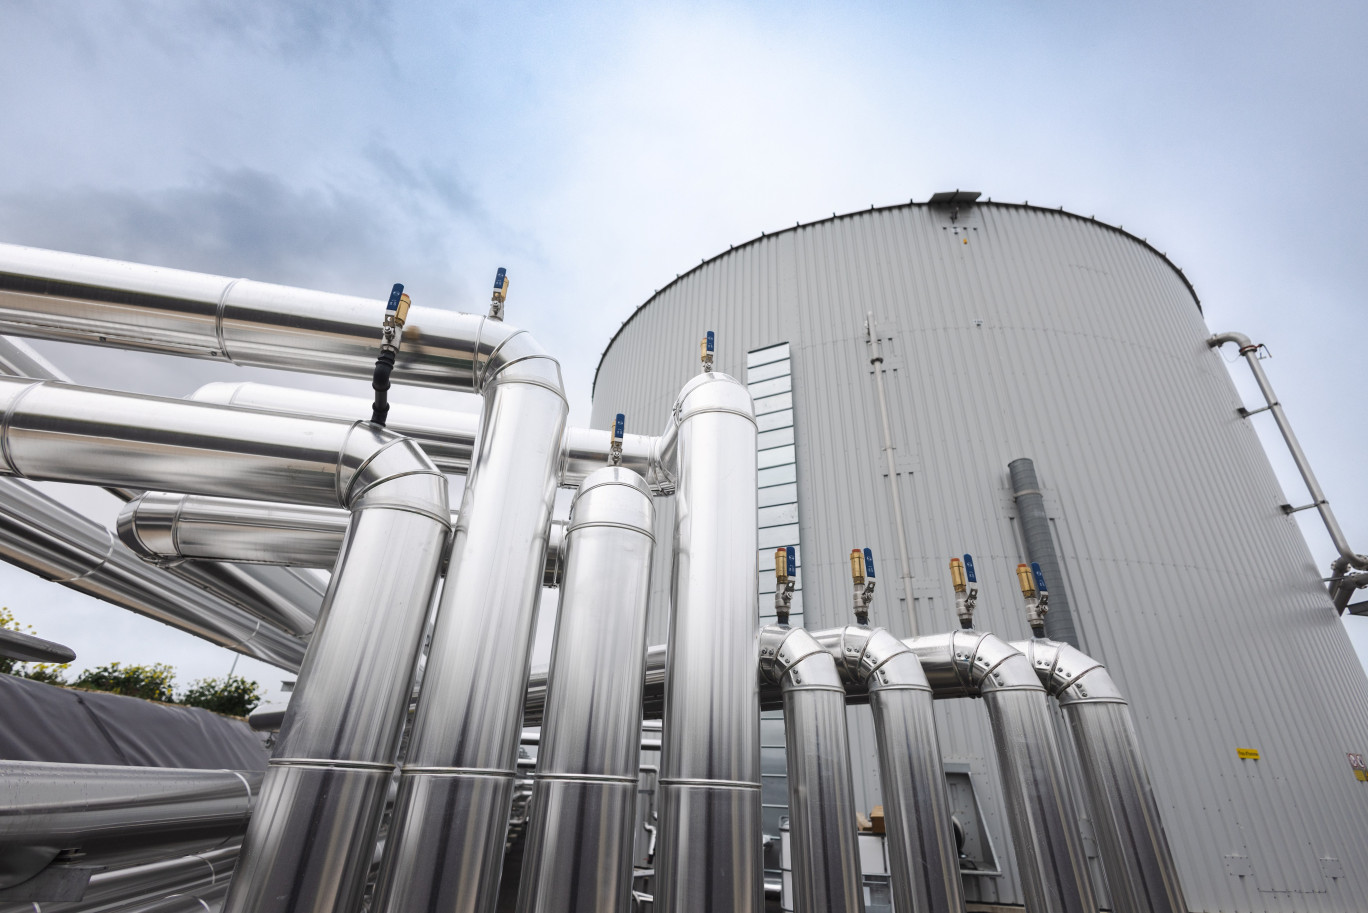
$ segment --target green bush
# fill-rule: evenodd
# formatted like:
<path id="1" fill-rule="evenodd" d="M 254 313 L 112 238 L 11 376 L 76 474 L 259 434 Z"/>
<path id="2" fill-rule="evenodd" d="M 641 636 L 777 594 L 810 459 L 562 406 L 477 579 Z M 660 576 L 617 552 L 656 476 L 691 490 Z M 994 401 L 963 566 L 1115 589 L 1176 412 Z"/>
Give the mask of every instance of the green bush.
<path id="1" fill-rule="evenodd" d="M 14 674 L 20 677 L 49 684 L 61 686 L 68 684 L 65 677 L 65 673 L 70 667 L 70 663 L 60 664 L 37 663 L 22 664 L 28 668 L 16 670 Z"/>
<path id="2" fill-rule="evenodd" d="M 73 687 L 109 692 L 151 700 L 171 703 L 175 702 L 173 686 L 174 680 L 174 668 L 165 664 L 125 666 L 116 662 L 108 665 L 85 671 L 72 683 Z"/>
<path id="3" fill-rule="evenodd" d="M 261 702 L 258 683 L 236 676 L 230 675 L 221 679 L 214 678 L 197 680 L 182 697 L 181 703 L 206 709 L 217 713 L 242 717 L 249 715 Z"/>

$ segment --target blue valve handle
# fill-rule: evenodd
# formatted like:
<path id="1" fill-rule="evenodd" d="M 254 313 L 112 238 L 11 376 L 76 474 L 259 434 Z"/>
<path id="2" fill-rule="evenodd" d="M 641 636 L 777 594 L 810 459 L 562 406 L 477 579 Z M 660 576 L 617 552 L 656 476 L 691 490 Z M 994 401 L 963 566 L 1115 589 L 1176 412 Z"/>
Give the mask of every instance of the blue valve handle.
<path id="1" fill-rule="evenodd" d="M 976 583 L 976 575 L 971 555 L 965 553 L 963 560 L 968 583 Z"/>
<path id="2" fill-rule="evenodd" d="M 715 343 L 715 338 L 714 331 L 709 330 L 706 334 L 706 352 L 710 354 L 714 353 Z"/>
<path id="3" fill-rule="evenodd" d="M 613 441 L 620 441 L 623 439 L 625 426 L 625 415 L 621 413 L 616 414 L 613 435 Z"/>
<path id="4" fill-rule="evenodd" d="M 404 289 L 403 283 L 395 283 L 389 297 L 386 308 L 387 312 L 396 312 Z"/>
<path id="5" fill-rule="evenodd" d="M 796 577 L 796 548 L 793 546 L 786 546 L 787 575 L 791 578 Z"/>
<path id="6" fill-rule="evenodd" d="M 1044 595 L 1047 591 L 1046 584 L 1040 567 L 1038 563 L 1033 562 L 1030 566 L 1035 581 L 1037 592 Z"/>
<path id="7" fill-rule="evenodd" d="M 873 556 L 871 548 L 865 547 L 863 552 L 867 578 L 875 578 L 875 572 Z"/>
<path id="8" fill-rule="evenodd" d="M 501 290 L 504 286 L 506 279 L 506 268 L 500 266 L 497 270 L 494 285 L 495 290 Z"/>

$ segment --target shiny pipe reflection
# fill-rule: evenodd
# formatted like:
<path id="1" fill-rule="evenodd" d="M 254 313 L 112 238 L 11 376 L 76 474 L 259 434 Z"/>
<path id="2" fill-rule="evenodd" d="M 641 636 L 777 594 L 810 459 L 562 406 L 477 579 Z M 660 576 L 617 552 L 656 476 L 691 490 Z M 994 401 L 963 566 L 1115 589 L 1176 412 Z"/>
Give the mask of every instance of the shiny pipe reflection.
<path id="1" fill-rule="evenodd" d="M 156 620 L 226 648 L 291 671 L 297 671 L 304 658 L 304 642 L 262 622 L 240 608 L 138 560 L 104 528 L 19 479 L 0 477 L 0 559 L 64 586 Z"/>
<path id="2" fill-rule="evenodd" d="M 779 685 L 783 695 L 790 816 L 792 837 L 794 908 L 798 913 L 863 912 L 864 902 L 846 721 L 845 690 L 835 660 L 806 630 L 774 625 L 762 628 L 759 637 L 760 675 Z"/>
<path id="3" fill-rule="evenodd" d="M 630 900 L 641 730 L 641 695 L 653 537 L 654 509 L 649 488 L 638 474 L 622 467 L 605 467 L 585 477 L 572 505 L 566 539 L 566 580 L 556 622 L 546 699 L 517 908 L 520 913 L 595 913 L 626 910 Z"/>
<path id="4" fill-rule="evenodd" d="M 1038 639 L 1012 644 L 1026 655 L 1046 690 L 1057 699 L 1065 714 L 1082 769 L 1087 801 L 1094 820 L 1113 908 L 1120 913 L 1184 913 L 1188 909 L 1149 780 L 1129 707 L 1104 666 L 1067 644 Z"/>
<path id="5" fill-rule="evenodd" d="M 249 564 L 274 564 L 311 568 L 329 568 L 336 562 L 351 514 L 341 509 L 282 503 L 149 492 L 126 504 L 119 517 L 118 534 L 124 543 L 147 562 L 158 563 L 193 558 Z M 554 520 L 550 528 L 543 586 L 559 586 L 565 524 Z M 451 512 L 451 526 L 457 525 L 459 513 Z"/>
<path id="6" fill-rule="evenodd" d="M 461 474 L 468 472 L 478 433 L 479 401 L 472 398 L 471 410 L 430 408 L 393 402 L 387 421 L 388 428 L 416 440 L 437 466 L 446 472 Z M 345 418 L 363 417 L 371 407 L 367 399 L 249 382 L 237 383 L 214 382 L 201 387 L 190 397 L 196 400 L 278 413 Z M 611 434 L 606 430 L 566 427 L 561 446 L 560 486 L 575 487 L 589 474 L 606 464 Z M 658 491 L 666 479 L 658 467 L 655 437 L 628 433 L 624 435 L 621 465 L 642 475 Z"/>
<path id="7" fill-rule="evenodd" d="M 745 387 L 727 374 L 704 373 L 686 383 L 675 406 L 673 444 L 676 469 L 673 593 L 664 696 L 664 730 L 659 782 L 661 817 L 655 905 L 664 913 L 760 913 L 763 901 L 760 823 L 759 716 L 755 637 L 757 629 L 756 430 L 751 399 Z"/>
<path id="8" fill-rule="evenodd" d="M 11 887 L 37 874 L 61 852 L 79 852 L 81 865 L 118 866 L 211 850 L 239 837 L 245 829 L 263 776 L 259 771 L 198 770 L 14 761 L 0 761 L 0 888 Z"/>
<path id="9" fill-rule="evenodd" d="M 837 662 L 849 690 L 866 694 L 873 714 L 889 847 L 889 861 L 895 908 L 910 913 L 951 913 L 964 910 L 964 898 L 943 763 L 935 727 L 932 690 L 918 660 L 909 648 L 886 630 L 853 626 L 813 634 Z"/>
<path id="10" fill-rule="evenodd" d="M 557 362 L 538 351 L 526 352 L 489 377 L 480 424 L 481 436 L 464 491 L 459 520 L 451 540 L 448 581 L 443 588 L 373 908 L 390 913 L 491 913 L 495 904 L 515 774 L 533 632 L 544 570 L 547 539 L 559 474 L 560 448 L 567 410 Z"/>
<path id="11" fill-rule="evenodd" d="M 219 849 L 151 863 L 101 871 L 92 875 L 81 899 L 73 902 L 0 901 L 0 913 L 132 913 L 144 910 L 144 905 L 175 894 L 216 896 L 226 888 L 239 856 L 239 848 L 235 845 Z"/>
<path id="12" fill-rule="evenodd" d="M 1070 794 L 1046 694 L 1028 660 L 1020 651 L 990 633 L 964 630 L 909 639 L 906 644 L 917 656 L 937 696 L 981 696 L 988 711 L 1013 844 L 1028 909 L 1080 913 L 1094 913 L 1097 909 L 1079 828 L 1079 817 Z"/>

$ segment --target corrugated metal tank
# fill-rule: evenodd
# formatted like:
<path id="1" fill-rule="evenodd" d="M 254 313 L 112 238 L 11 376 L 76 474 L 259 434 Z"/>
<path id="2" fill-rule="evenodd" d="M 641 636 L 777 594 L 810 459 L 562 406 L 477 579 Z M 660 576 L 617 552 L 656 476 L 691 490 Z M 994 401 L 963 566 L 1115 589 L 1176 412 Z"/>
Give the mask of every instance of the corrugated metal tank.
<path id="1" fill-rule="evenodd" d="M 603 355 L 595 385 L 593 425 L 606 428 L 619 410 L 638 431 L 663 427 L 679 387 L 697 370 L 698 340 L 709 329 L 717 333 L 717 369 L 745 380 L 748 352 L 788 341 L 791 351 L 804 616 L 809 629 L 846 624 L 850 618 L 849 549 L 869 544 L 881 560 L 873 622 L 908 633 L 864 315 L 873 311 L 883 350 L 899 485 L 912 557 L 916 621 L 923 633 L 956 627 L 947 560 L 973 552 L 982 582 L 977 625 L 1014 640 L 1028 637 L 1013 571 L 1024 556 L 1006 465 L 1019 456 L 1035 460 L 1063 568 L 1083 649 L 1106 663 L 1131 701 L 1166 828 L 1192 909 L 1234 911 L 1368 911 L 1368 783 L 1357 781 L 1345 753 L 1368 751 L 1368 681 L 1332 608 L 1303 537 L 1279 506 L 1285 499 L 1222 361 L 1203 341 L 1210 335 L 1191 287 L 1165 256 L 1126 232 L 1074 214 L 1022 205 L 979 203 L 955 206 L 912 204 L 859 212 L 762 236 L 697 266 L 657 293 L 624 324 Z M 963 701 L 940 703 L 940 742 L 950 770 L 968 770 L 1003 874 L 965 879 L 971 900 L 1022 903 L 982 708 Z M 880 800 L 873 737 L 865 715 L 851 711 L 858 791 L 866 809 Z M 665 639 L 669 577 L 662 563 L 655 584 L 651 642 Z M 672 511 L 660 510 L 661 542 L 668 542 Z M 1259 761 L 1240 760 L 1236 748 L 1258 748 Z"/>

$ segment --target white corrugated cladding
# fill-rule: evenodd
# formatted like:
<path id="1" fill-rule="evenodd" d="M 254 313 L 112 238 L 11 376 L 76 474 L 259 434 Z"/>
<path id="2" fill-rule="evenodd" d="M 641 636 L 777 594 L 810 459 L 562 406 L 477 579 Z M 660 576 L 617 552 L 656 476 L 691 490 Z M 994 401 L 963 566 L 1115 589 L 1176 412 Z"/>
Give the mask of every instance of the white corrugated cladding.
<path id="1" fill-rule="evenodd" d="M 638 427 L 663 425 L 679 388 L 696 370 L 697 341 L 709 328 L 717 333 L 717 370 L 745 378 L 747 352 L 786 341 L 791 347 L 806 624 L 816 629 L 848 622 L 847 555 L 854 544 L 874 547 L 882 572 L 873 621 L 905 634 L 888 487 L 864 322 L 871 310 L 881 335 L 920 630 L 954 627 L 949 556 L 972 552 L 981 578 L 978 626 L 1015 640 L 1027 637 L 1012 569 L 1024 559 L 1006 469 L 1009 460 L 1031 456 L 1039 471 L 1084 649 L 1106 663 L 1131 701 L 1189 905 L 1203 911 L 1368 911 L 1368 785 L 1356 780 L 1345 753 L 1368 751 L 1368 683 L 1325 593 L 1316 568 L 1251 426 L 1236 414 L 1239 398 L 1186 282 L 1160 254 L 1122 231 L 1060 211 L 987 203 L 958 209 L 910 205 L 858 213 L 765 236 L 697 267 L 658 293 L 626 323 L 605 353 L 596 382 L 594 425 L 605 428 L 615 411 L 627 411 Z M 1005 875 L 968 879 L 972 898 L 1021 903 L 981 707 L 948 701 L 940 707 L 942 753 L 971 769 Z M 851 726 L 862 805 L 878 801 L 872 732 L 858 713 Z M 661 562 L 652 641 L 664 638 L 669 566 Z M 1260 760 L 1240 760 L 1236 748 L 1258 748 Z"/>

